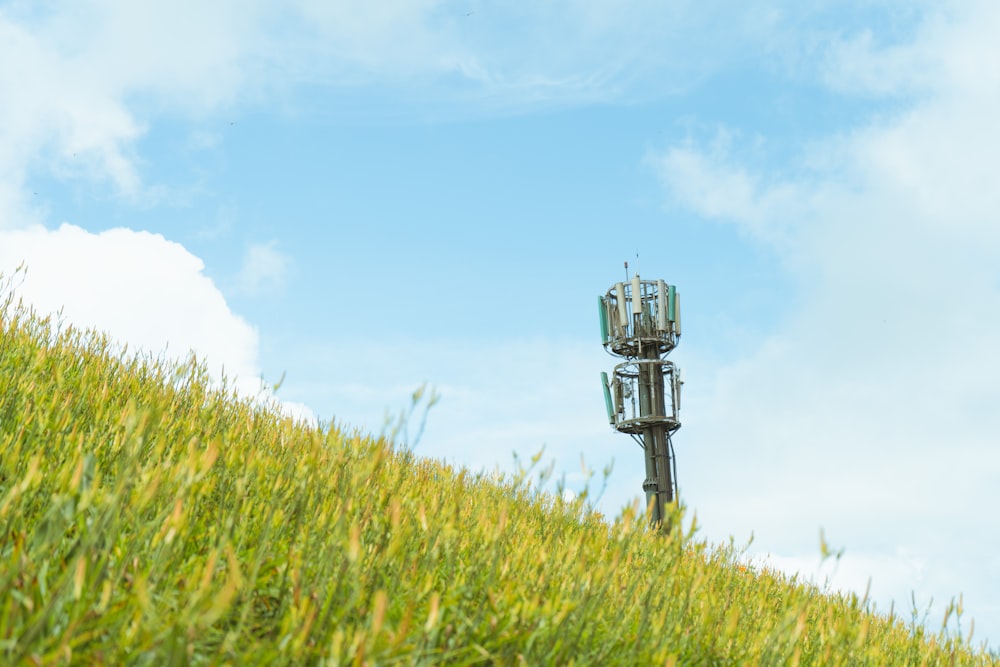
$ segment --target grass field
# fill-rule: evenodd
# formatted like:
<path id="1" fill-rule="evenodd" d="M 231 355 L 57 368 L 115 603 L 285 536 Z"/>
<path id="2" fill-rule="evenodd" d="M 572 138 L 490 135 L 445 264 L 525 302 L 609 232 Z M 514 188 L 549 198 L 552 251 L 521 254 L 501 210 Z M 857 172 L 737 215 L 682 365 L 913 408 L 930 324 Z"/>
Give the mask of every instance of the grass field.
<path id="1" fill-rule="evenodd" d="M 18 306 L 8 289 L 0 298 L 0 663 L 8 665 L 366 664 L 815 665 L 909 665 L 996 664 L 996 658 L 951 630 L 932 631 L 908 619 L 879 616 L 856 596 L 837 596 L 739 563 L 737 548 L 701 542 L 681 515 L 668 536 L 650 530 L 635 509 L 607 521 L 585 505 L 534 491 L 522 476 L 500 477 L 459 470 L 340 426 L 315 427 L 286 418 L 274 407 L 238 398 L 232 390 L 214 387 L 197 361 L 179 365 L 133 356 L 99 334 L 59 326 Z M 943 627 L 956 628 L 957 604 Z"/>

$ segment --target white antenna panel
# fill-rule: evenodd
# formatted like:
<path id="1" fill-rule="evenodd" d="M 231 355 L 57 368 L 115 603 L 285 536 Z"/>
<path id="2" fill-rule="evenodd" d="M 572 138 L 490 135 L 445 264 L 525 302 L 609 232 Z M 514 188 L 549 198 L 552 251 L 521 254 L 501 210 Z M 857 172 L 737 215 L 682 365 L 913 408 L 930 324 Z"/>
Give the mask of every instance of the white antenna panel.
<path id="1" fill-rule="evenodd" d="M 616 299 L 619 317 L 619 323 L 622 335 L 626 335 L 626 331 L 629 320 L 627 312 L 625 289 L 624 284 L 620 282 L 616 284 Z"/>
<path id="2" fill-rule="evenodd" d="M 667 301 L 666 297 L 667 293 L 667 288 L 664 280 L 658 280 L 657 303 L 657 327 L 659 331 L 664 332 L 669 328 L 668 324 Z"/>

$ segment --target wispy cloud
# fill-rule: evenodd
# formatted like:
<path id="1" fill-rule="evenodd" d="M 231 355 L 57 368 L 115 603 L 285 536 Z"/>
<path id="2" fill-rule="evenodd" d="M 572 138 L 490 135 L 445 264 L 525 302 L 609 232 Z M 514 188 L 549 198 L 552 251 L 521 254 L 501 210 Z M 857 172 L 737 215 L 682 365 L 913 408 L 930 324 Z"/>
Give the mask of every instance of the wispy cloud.
<path id="1" fill-rule="evenodd" d="M 888 96 L 911 96 L 946 91 L 974 94 L 1000 84 L 1000 74 L 994 65 L 1000 55 L 1000 46 L 995 38 L 997 10 L 990 2 L 972 1 L 935 4 L 924 8 L 915 35 L 905 34 L 905 38 L 894 39 L 867 29 L 840 36 L 832 41 L 827 49 L 821 73 L 825 82 L 835 89 L 849 93 Z"/>
<path id="2" fill-rule="evenodd" d="M 236 277 L 238 287 L 242 292 L 252 295 L 257 295 L 265 291 L 276 289 L 284 284 L 292 264 L 291 258 L 278 250 L 276 240 L 266 243 L 256 243 L 249 245 L 245 251 L 241 268 Z"/>
<path id="3" fill-rule="evenodd" d="M 681 91 L 728 61 L 766 58 L 783 24 L 804 20 L 801 13 L 711 3 L 660 5 L 634 0 L 613 3 L 556 1 L 517 6 L 498 2 L 457 3 L 432 0 L 370 4 L 352 1 L 328 2 L 301 0 L 280 6 L 262 1 L 199 3 L 187 0 L 162 6 L 94 0 L 70 6 L 49 4 L 29 11 L 24 5 L 0 10 L 0 177 L 7 183 L 23 183 L 30 168 L 40 168 L 68 178 L 84 178 L 131 199 L 143 199 L 145 185 L 136 146 L 152 119 L 162 112 L 197 118 L 247 103 L 266 106 L 300 83 L 317 83 L 345 93 L 376 89 L 404 98 L 418 97 L 451 109 L 520 111 L 555 105 L 626 101 Z M 701 38 L 710 26 L 714 40 L 708 44 Z"/>
<path id="4" fill-rule="evenodd" d="M 725 128 L 720 128 L 713 139 L 704 147 L 691 141 L 670 147 L 662 152 L 651 151 L 644 160 L 656 173 L 673 201 L 707 219 L 720 220 L 735 224 L 746 234 L 775 247 L 787 247 L 796 231 L 796 213 L 807 213 L 809 203 L 799 184 L 790 181 L 771 178 L 742 163 L 729 150 L 738 137 Z"/>

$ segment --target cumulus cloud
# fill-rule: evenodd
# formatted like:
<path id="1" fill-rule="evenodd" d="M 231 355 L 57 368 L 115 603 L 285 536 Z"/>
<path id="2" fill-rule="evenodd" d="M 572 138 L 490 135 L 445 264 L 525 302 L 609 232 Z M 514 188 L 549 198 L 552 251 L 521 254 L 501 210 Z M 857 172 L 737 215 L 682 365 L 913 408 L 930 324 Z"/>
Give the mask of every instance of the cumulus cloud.
<path id="1" fill-rule="evenodd" d="M 65 320 L 77 326 L 100 329 L 131 348 L 182 360 L 192 351 L 205 360 L 216 379 L 224 372 L 244 395 L 256 395 L 260 388 L 257 331 L 229 309 L 221 292 L 204 273 L 204 263 L 181 246 L 155 234 L 119 228 L 95 234 L 65 223 L 51 231 L 40 226 L 0 231 L 0 272 L 9 277 L 22 262 L 28 271 L 16 290 L 18 296 L 44 314 L 60 312 Z"/>
<path id="2" fill-rule="evenodd" d="M 934 16 L 919 30 L 913 43 L 881 50 L 865 37 L 838 48 L 834 77 L 871 89 L 851 73 L 875 71 L 883 89 L 916 95 L 898 110 L 804 149 L 799 165 L 809 178 L 798 178 L 745 166 L 718 142 L 680 144 L 650 158 L 673 202 L 702 216 L 731 223 L 776 251 L 802 292 L 793 309 L 749 358 L 716 368 L 713 388 L 689 400 L 689 419 L 703 422 L 702 460 L 693 464 L 704 496 L 692 500 L 707 525 L 725 524 L 736 533 L 757 534 L 756 547 L 780 555 L 779 564 L 802 563 L 820 526 L 847 548 L 854 586 L 867 569 L 885 608 L 890 597 L 904 603 L 915 588 L 919 599 L 945 599 L 964 591 L 968 608 L 994 629 L 1000 621 L 981 601 L 996 558 L 979 536 L 1000 532 L 997 514 L 1000 455 L 995 445 L 1000 413 L 990 407 L 1000 402 L 1000 362 L 993 339 L 1000 326 L 1000 228 L 996 224 L 1000 195 L 989 183 L 1000 142 L 1000 91 L 993 72 L 968 56 L 968 40 L 982 42 L 978 61 L 995 63 L 996 41 L 984 39 L 1000 27 L 1000 12 L 992 5 L 970 2 L 945 20 Z"/>

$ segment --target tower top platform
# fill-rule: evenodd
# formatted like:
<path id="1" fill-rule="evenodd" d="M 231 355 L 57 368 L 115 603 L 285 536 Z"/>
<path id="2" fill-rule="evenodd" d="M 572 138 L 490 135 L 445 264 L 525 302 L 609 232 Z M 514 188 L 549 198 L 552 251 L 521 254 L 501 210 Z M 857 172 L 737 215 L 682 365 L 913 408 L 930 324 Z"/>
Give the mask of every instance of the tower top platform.
<path id="1" fill-rule="evenodd" d="M 654 358 L 668 354 L 678 344 L 681 333 L 679 295 L 675 287 L 662 280 L 642 280 L 637 273 L 631 280 L 616 283 L 603 297 L 599 297 L 599 311 L 603 345 L 610 353 L 627 358 Z"/>

